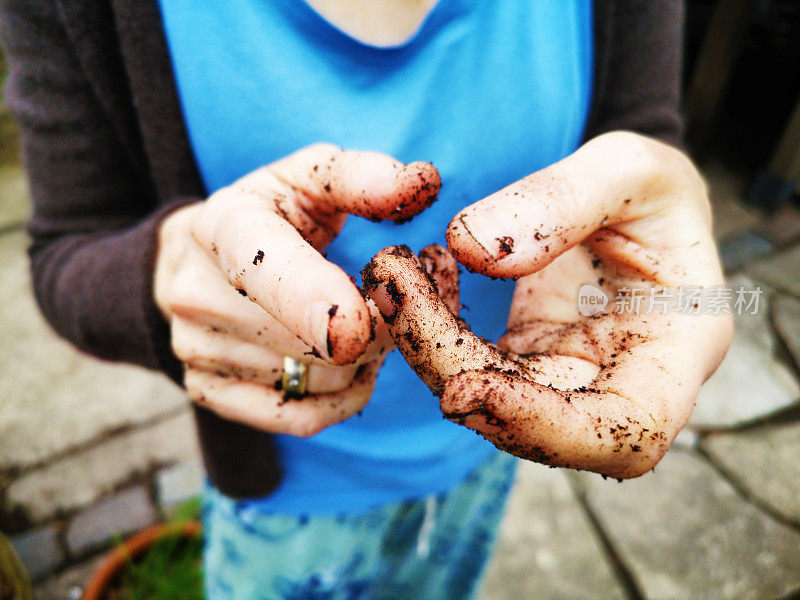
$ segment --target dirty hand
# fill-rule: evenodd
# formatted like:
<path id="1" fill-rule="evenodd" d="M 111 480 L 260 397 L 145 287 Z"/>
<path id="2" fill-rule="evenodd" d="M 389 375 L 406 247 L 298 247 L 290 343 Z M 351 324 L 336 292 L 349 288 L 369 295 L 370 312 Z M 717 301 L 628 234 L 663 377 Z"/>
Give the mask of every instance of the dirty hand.
<path id="1" fill-rule="evenodd" d="M 475 336 L 449 312 L 456 280 L 450 268 L 443 277 L 434 266 L 399 247 L 382 250 L 365 269 L 365 288 L 379 307 L 402 354 L 439 398 L 442 411 L 448 419 L 474 429 L 504 451 L 544 464 L 590 470 L 618 478 L 637 477 L 655 466 L 689 417 L 700 386 L 722 360 L 732 337 L 732 316 L 668 307 L 645 311 L 649 298 L 663 288 L 673 300 L 689 288 L 722 286 L 723 278 L 711 232 L 711 216 L 705 185 L 690 160 L 676 149 L 639 135 L 618 131 L 595 138 L 566 159 L 528 177 L 463 210 L 450 223 L 446 236 L 451 253 L 466 267 L 489 276 L 518 278 L 506 333 L 496 348 Z M 579 289 L 587 283 L 611 300 L 601 313 L 590 315 L 578 308 Z M 441 287 L 448 289 L 446 303 L 437 295 Z"/>
<path id="2" fill-rule="evenodd" d="M 426 162 L 404 165 L 382 154 L 346 151 L 322 144 L 311 146 L 252 173 L 200 203 L 176 211 L 162 223 L 154 280 L 155 301 L 171 325 L 173 351 L 185 366 L 185 385 L 193 400 L 224 417 L 272 432 L 309 436 L 358 412 L 370 398 L 377 372 L 392 342 L 372 303 L 368 303 L 345 272 L 319 254 L 339 233 L 349 213 L 375 220 L 409 218 L 433 203 L 441 183 L 436 169 Z M 307 394 L 298 399 L 287 398 L 280 388 L 285 356 L 307 364 Z"/>

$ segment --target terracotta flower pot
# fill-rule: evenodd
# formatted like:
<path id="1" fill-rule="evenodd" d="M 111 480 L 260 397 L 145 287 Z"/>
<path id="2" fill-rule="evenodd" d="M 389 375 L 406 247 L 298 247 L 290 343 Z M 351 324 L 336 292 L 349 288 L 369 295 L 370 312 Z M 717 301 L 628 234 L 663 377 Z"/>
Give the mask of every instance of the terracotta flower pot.
<path id="1" fill-rule="evenodd" d="M 157 524 L 138 533 L 113 550 L 94 573 L 86 586 L 83 596 L 83 600 L 105 600 L 112 584 L 129 562 L 141 556 L 158 541 L 166 537 L 176 535 L 186 538 L 193 538 L 199 536 L 202 531 L 201 523 L 196 520 L 184 521 L 186 522 Z"/>

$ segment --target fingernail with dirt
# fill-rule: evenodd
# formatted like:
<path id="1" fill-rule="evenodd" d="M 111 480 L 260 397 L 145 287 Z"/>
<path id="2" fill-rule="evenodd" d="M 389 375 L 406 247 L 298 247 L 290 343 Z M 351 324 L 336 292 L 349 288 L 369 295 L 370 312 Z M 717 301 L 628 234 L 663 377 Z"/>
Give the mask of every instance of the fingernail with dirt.
<path id="1" fill-rule="evenodd" d="M 391 322 L 395 317 L 398 308 L 389 292 L 385 283 L 380 281 L 374 288 L 370 289 L 369 294 L 372 299 L 375 303 L 385 320 Z"/>
<path id="2" fill-rule="evenodd" d="M 307 309 L 305 317 L 305 326 L 307 331 L 311 336 L 305 341 L 315 348 L 328 350 L 328 358 L 332 358 L 328 349 L 329 343 L 328 329 L 331 318 L 330 312 L 332 306 L 329 302 L 319 301 L 314 303 Z"/>
<path id="3" fill-rule="evenodd" d="M 476 242 L 494 259 L 501 259 L 514 251 L 514 243 L 519 234 L 516 222 L 513 216 L 499 209 L 474 211 L 460 217 L 461 222 Z"/>
<path id="4" fill-rule="evenodd" d="M 467 416 L 463 421 L 463 425 L 480 433 L 485 434 L 495 434 L 501 432 L 502 428 L 497 424 L 498 420 L 493 416 L 480 413 L 475 413 Z"/>

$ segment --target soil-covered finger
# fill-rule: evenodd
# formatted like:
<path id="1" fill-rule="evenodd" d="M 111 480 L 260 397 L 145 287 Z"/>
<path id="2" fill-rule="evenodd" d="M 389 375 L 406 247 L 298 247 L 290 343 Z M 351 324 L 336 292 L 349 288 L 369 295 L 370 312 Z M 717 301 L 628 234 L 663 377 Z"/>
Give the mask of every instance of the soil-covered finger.
<path id="1" fill-rule="evenodd" d="M 595 138 L 564 159 L 524 178 L 461 211 L 450 223 L 447 233 L 448 247 L 462 264 L 486 275 L 518 278 L 537 271 L 599 229 L 622 227 L 626 235 L 645 248 L 656 250 L 664 256 L 667 248 L 675 250 L 688 246 L 681 230 L 692 228 L 695 221 L 704 221 L 707 203 L 704 184 L 688 159 L 673 148 L 643 136 L 627 132 L 612 132 Z M 691 264 L 686 259 L 698 253 L 677 252 L 681 264 Z M 692 232 L 690 244 L 701 240 Z M 658 227 L 674 218 L 668 229 Z M 711 239 L 707 231 L 703 238 Z"/>
<path id="2" fill-rule="evenodd" d="M 243 423 L 265 431 L 305 437 L 313 436 L 328 427 L 347 419 L 360 411 L 368 402 L 373 390 L 380 360 L 360 367 L 351 385 L 345 389 L 334 393 L 309 394 L 299 399 L 286 398 L 282 392 L 266 385 L 220 377 L 212 373 L 190 369 L 186 372 L 185 383 L 190 396 L 196 403 L 213 411 L 224 418 Z"/>
<path id="3" fill-rule="evenodd" d="M 442 412 L 448 419 L 476 430 L 499 448 L 518 457 L 553 466 L 588 470 L 619 478 L 635 477 L 649 471 L 665 453 L 676 432 L 670 424 L 652 419 L 647 411 L 612 393 L 588 388 L 575 391 L 557 390 L 514 375 L 483 371 L 469 371 L 449 380 L 441 399 Z"/>
<path id="4" fill-rule="evenodd" d="M 297 197 L 313 204 L 311 213 L 321 208 L 360 216 L 374 221 L 387 219 L 397 221 L 408 220 L 429 206 L 436 200 L 441 184 L 439 173 L 432 164 L 424 162 L 403 163 L 383 153 L 344 150 L 328 144 L 317 144 L 301 150 L 265 168 L 293 188 L 302 192 Z"/>
<path id="5" fill-rule="evenodd" d="M 438 293 L 453 315 L 458 317 L 460 309 L 459 286 L 459 272 L 457 262 L 447 249 L 434 243 L 422 249 L 418 255 L 420 261 L 433 282 Z"/>
<path id="6" fill-rule="evenodd" d="M 197 223 L 195 229 L 200 243 L 208 247 L 237 293 L 262 307 L 286 328 L 316 350 L 320 356 L 334 364 L 350 364 L 364 353 L 373 333 L 369 311 L 359 291 L 343 270 L 328 261 L 302 238 L 292 226 L 277 214 L 250 207 L 228 213 L 215 224 Z"/>
<path id="7" fill-rule="evenodd" d="M 203 253 L 198 253 L 186 268 L 181 269 L 174 281 L 171 309 L 175 317 L 196 327 L 197 335 L 215 335 L 230 338 L 231 342 L 251 344 L 265 348 L 280 356 L 286 356 L 308 363 L 326 367 L 331 363 L 325 359 L 318 349 L 305 343 L 262 308 L 237 292 L 212 264 L 205 266 L 204 262 L 212 263 Z M 365 351 L 352 365 L 357 366 L 373 360 L 393 347 L 393 343 L 373 302 L 367 302 L 371 320 L 375 325 L 376 336 Z"/>
<path id="8" fill-rule="evenodd" d="M 498 446 L 516 455 L 548 464 L 590 470 L 620 478 L 638 476 L 655 466 L 689 418 L 702 382 L 721 359 L 720 344 L 709 329 L 725 325 L 697 317 L 692 324 L 690 318 L 666 325 L 656 337 L 620 350 L 609 361 L 596 366 L 590 361 L 572 357 L 540 356 L 532 377 L 478 370 L 457 376 L 449 381 L 441 398 L 441 406 L 445 416 L 480 432 Z M 557 357 L 571 361 L 558 364 Z"/>
<path id="9" fill-rule="evenodd" d="M 440 296 L 418 259 L 406 246 L 395 246 L 380 251 L 362 271 L 365 291 L 376 301 L 398 348 L 409 364 L 435 394 L 439 394 L 448 379 L 465 370 L 487 368 L 518 373 L 522 367 L 485 341 L 471 333 L 465 323 L 456 319 Z"/>
<path id="10" fill-rule="evenodd" d="M 172 324 L 172 344 L 177 357 L 191 369 L 213 373 L 219 377 L 265 384 L 281 391 L 285 356 L 306 364 L 308 373 L 307 388 L 310 393 L 319 393 L 337 391 L 349 387 L 358 369 L 359 365 L 331 366 L 311 356 L 277 353 L 271 349 L 259 344 L 248 343 L 216 327 L 190 322 L 177 317 Z"/>

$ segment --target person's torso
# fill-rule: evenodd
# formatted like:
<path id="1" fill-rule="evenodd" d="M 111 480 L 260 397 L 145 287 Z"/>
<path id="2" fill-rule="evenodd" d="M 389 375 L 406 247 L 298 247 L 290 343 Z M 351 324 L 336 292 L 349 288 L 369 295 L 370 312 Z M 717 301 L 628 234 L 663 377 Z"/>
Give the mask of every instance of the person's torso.
<path id="1" fill-rule="evenodd" d="M 591 0 L 440 0 L 411 40 L 397 47 L 377 48 L 358 42 L 324 20 L 302 0 L 160 0 L 189 138 L 209 194 L 247 173 L 310 144 L 324 140 L 351 149 L 381 151 L 405 162 L 428 160 L 438 167 L 444 184 L 436 204 L 407 224 L 373 223 L 351 216 L 326 256 L 355 277 L 378 249 L 405 242 L 416 251 L 431 243 L 443 243 L 447 223 L 458 210 L 571 153 L 581 141 L 591 93 L 592 47 Z M 407 366 L 397 351 L 391 352 L 380 374 L 373 397 L 362 413 L 308 440 L 276 435 L 285 477 L 271 497 L 257 501 L 259 509 L 298 513 L 358 511 L 383 503 L 440 492 L 457 483 L 495 448 L 472 432 L 442 419 L 437 400 Z M 514 284 L 465 273 L 461 285 L 462 315 L 478 335 L 495 340 L 504 330 Z"/>

